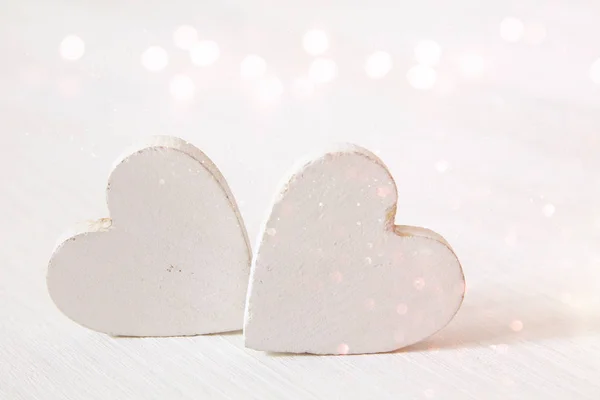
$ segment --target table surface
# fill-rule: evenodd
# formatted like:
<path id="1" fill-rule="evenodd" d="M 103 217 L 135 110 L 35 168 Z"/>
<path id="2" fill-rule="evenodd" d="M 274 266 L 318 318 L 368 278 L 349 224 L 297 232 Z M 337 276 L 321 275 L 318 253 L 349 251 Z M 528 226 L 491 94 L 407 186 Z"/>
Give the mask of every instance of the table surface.
<path id="1" fill-rule="evenodd" d="M 593 1 L 557 1 L 458 2 L 328 1 L 277 2 L 272 1 L 168 2 L 156 1 L 92 1 L 2 2 L 0 16 L 0 131 L 3 139 L 0 162 L 2 222 L 0 260 L 0 399 L 285 399 L 423 399 L 599 399 L 600 388 L 600 87 L 590 80 L 590 66 L 600 55 L 598 43 L 600 4 Z M 357 356 L 274 355 L 245 349 L 241 333 L 183 338 L 114 338 L 84 329 L 63 316 L 49 299 L 45 283 L 47 262 L 58 239 L 74 223 L 107 216 L 103 190 L 112 164 L 128 146 L 147 135 L 180 135 L 205 151 L 221 169 L 238 201 L 251 238 L 255 238 L 281 176 L 302 156 L 331 142 L 354 142 L 375 151 L 390 168 L 400 188 L 397 223 L 425 226 L 444 234 L 462 261 L 468 290 L 459 314 L 443 331 L 419 344 L 395 353 Z M 329 57 L 337 63 L 337 78 L 303 95 L 293 88 L 294 79 L 304 77 L 313 58 L 302 49 L 302 34 L 314 26 L 330 33 Z M 413 47 L 421 38 L 435 39 L 444 49 L 431 90 L 416 90 L 407 83 L 406 73 L 414 64 Z M 214 65 L 202 68 L 192 65 L 186 53 L 173 45 L 172 32 L 181 24 L 192 24 L 202 37 L 218 42 L 221 56 Z M 381 49 L 393 55 L 394 67 L 382 80 L 369 79 L 362 70 L 366 55 Z M 240 61 L 248 53 L 259 53 L 267 62 L 270 79 L 251 82 L 239 78 Z M 151 45 L 162 46 L 169 55 L 169 64 L 160 72 L 150 72 L 139 63 L 142 52 Z M 75 62 L 60 58 L 59 43 L 69 33 L 85 40 L 85 55 Z M 501 39 L 500 22 L 511 14 L 525 21 L 524 38 L 515 44 Z M 169 91 L 170 79 L 184 73 L 196 84 L 192 101 L 177 101 Z M 474 54 L 484 61 L 482 75 L 464 73 L 464 54 Z"/>

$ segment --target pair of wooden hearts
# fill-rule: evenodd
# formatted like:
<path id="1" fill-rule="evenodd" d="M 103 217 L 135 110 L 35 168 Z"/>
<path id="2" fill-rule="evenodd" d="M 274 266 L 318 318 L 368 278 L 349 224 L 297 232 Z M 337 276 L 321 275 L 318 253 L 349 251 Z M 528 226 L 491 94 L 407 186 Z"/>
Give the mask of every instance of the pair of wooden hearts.
<path id="1" fill-rule="evenodd" d="M 160 137 L 127 157 L 113 170 L 106 195 L 112 218 L 62 243 L 51 258 L 47 279 L 50 295 L 61 311 L 84 327 L 118 336 L 183 336 L 239 330 L 243 324 L 246 346 L 258 350 L 299 353 L 336 354 L 387 352 L 418 342 L 444 327 L 454 316 L 463 300 L 464 282 L 461 266 L 447 242 L 434 232 L 422 228 L 394 225 L 397 192 L 393 179 L 381 160 L 366 150 L 349 144 L 312 157 L 286 181 L 262 230 L 260 242 L 253 258 L 246 230 L 232 194 L 216 166 L 198 149 L 178 138 Z"/>

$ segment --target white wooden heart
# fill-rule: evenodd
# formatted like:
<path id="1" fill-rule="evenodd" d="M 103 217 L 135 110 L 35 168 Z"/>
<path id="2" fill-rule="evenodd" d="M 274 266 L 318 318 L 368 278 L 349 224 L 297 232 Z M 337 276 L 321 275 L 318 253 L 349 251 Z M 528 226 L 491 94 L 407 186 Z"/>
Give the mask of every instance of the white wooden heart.
<path id="1" fill-rule="evenodd" d="M 109 180 L 107 199 L 111 217 L 68 239 L 57 248 L 49 263 L 47 282 L 50 296 L 61 311 L 76 322 L 89 328 L 117 336 L 181 336 L 229 331 L 241 329 L 251 256 L 245 227 L 232 194 L 225 180 L 214 164 L 200 150 L 180 139 L 169 137 L 158 137 L 127 156 L 116 166 Z"/>
<path id="2" fill-rule="evenodd" d="M 323 354 L 346 354 L 387 352 L 418 342 L 444 327 L 453 317 L 459 308 L 464 294 L 464 277 L 458 260 L 446 241 L 436 233 L 423 228 L 394 225 L 397 196 L 395 184 L 384 164 L 368 150 L 352 145 L 345 145 L 313 158 L 294 173 L 281 190 L 263 230 L 252 265 L 246 310 L 244 334 L 247 347 L 263 351 Z"/>

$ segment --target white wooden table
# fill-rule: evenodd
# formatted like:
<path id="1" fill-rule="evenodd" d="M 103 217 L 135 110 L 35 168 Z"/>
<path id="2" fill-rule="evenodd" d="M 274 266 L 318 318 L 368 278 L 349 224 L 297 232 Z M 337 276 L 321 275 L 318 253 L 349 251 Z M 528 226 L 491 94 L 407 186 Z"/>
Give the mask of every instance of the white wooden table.
<path id="1" fill-rule="evenodd" d="M 180 2 L 25 1 L 0 3 L 0 133 L 3 140 L 0 161 L 0 205 L 2 209 L 0 264 L 0 400 L 111 399 L 469 399 L 600 399 L 600 87 L 590 80 L 590 64 L 600 56 L 598 18 L 600 7 L 595 1 L 533 1 L 483 2 L 430 0 L 410 3 L 378 0 L 369 2 L 305 1 L 285 5 L 275 1 Z M 329 142 L 351 141 L 376 151 L 393 172 L 399 187 L 398 223 L 430 226 L 448 239 L 463 262 L 468 292 L 459 315 L 447 328 L 422 344 L 391 354 L 339 357 L 275 355 L 244 349 L 241 333 L 185 338 L 151 339 L 113 338 L 81 328 L 58 312 L 45 288 L 46 263 L 59 237 L 73 223 L 106 216 L 104 185 L 113 160 L 136 139 L 155 134 L 178 135 L 200 147 L 218 164 L 238 200 L 251 237 L 255 237 L 280 178 L 298 157 Z M 292 80 L 305 74 L 312 59 L 301 47 L 303 32 L 315 26 L 325 29 L 332 39 L 328 56 L 338 64 L 338 78 L 302 99 L 294 94 Z M 406 72 L 414 63 L 413 46 L 421 38 L 435 39 L 444 49 L 434 88 L 418 92 L 407 83 Z M 201 36 L 218 42 L 222 54 L 214 66 L 193 67 L 186 53 L 172 45 L 172 31 L 181 24 L 193 24 Z M 283 87 L 283 95 L 266 105 L 256 95 L 272 95 L 273 90 L 240 80 L 239 63 L 247 53 L 260 53 Z M 500 21 L 510 15 L 545 25 L 546 37 L 540 45 L 505 42 L 500 36 Z M 363 70 L 364 57 L 376 50 L 386 50 L 394 59 L 394 69 L 382 80 L 368 79 Z M 186 105 L 173 99 L 168 85 L 174 74 L 187 74 L 195 84 L 195 99 Z M 170 56 L 167 68 L 149 73 L 140 63 L 140 54 L 151 45 L 162 46 Z M 85 40 L 85 54 L 77 61 L 64 61 L 58 50 L 61 40 L 71 33 Z M 485 61 L 482 76 L 471 79 L 460 74 L 463 54 L 475 54 Z"/>

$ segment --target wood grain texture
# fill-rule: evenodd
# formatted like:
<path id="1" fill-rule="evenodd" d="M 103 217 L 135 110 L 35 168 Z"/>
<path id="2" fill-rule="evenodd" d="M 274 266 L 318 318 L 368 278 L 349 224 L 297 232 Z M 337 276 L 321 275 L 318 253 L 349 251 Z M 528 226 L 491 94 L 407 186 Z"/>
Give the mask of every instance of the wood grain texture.
<path id="1" fill-rule="evenodd" d="M 556 1 L 551 10 L 534 1 L 487 2 L 473 7 L 474 2 L 429 0 L 410 4 L 379 0 L 359 8 L 354 2 L 269 3 L 269 13 L 260 2 L 94 2 L 26 1 L 3 3 L 0 21 L 2 56 L 0 67 L 0 205 L 2 209 L 0 260 L 0 399 L 4 400 L 391 399 L 518 399 L 597 400 L 600 392 L 600 157 L 600 90 L 589 81 L 589 65 L 597 55 L 599 3 Z M 241 334 L 159 339 L 116 339 L 81 328 L 62 315 L 49 299 L 45 281 L 47 262 L 61 233 L 72 223 L 107 216 L 104 198 L 106 177 L 123 148 L 146 136 L 179 134 L 204 150 L 227 177 L 253 241 L 279 179 L 298 157 L 327 143 L 353 142 L 372 150 L 384 160 L 399 185 L 398 223 L 431 227 L 444 236 L 460 257 L 468 285 L 462 309 L 445 329 L 427 341 L 396 353 L 350 357 L 273 355 L 245 349 Z M 299 44 L 304 31 L 318 20 L 327 26 L 339 72 L 338 79 L 302 102 L 284 94 L 279 105 L 259 108 L 239 78 L 239 61 L 259 43 L 266 49 L 264 56 L 286 86 L 309 66 Z M 197 83 L 196 101 L 185 108 L 168 98 L 168 78 L 189 67 L 187 55 L 169 44 L 173 28 L 192 19 L 222 46 L 224 56 L 214 68 L 192 69 Z M 412 62 L 412 44 L 422 34 L 441 42 L 444 53 L 438 72 L 440 85 L 430 92 L 417 92 L 404 83 L 406 70 Z M 497 25 L 505 15 L 525 9 L 547 24 L 548 40 L 540 47 L 500 42 Z M 454 77 L 452 59 L 466 49 L 485 55 L 487 72 L 479 82 L 456 81 L 451 92 L 441 92 L 444 77 Z M 371 37 L 381 34 L 394 58 L 394 70 L 381 81 L 368 81 L 361 70 Z M 153 75 L 140 68 L 139 55 L 154 41 L 162 43 L 171 55 L 169 68 Z M 86 55 L 74 64 L 60 60 L 56 50 L 62 37 L 72 31 L 86 40 Z M 258 43 L 248 31 L 262 32 Z"/>

